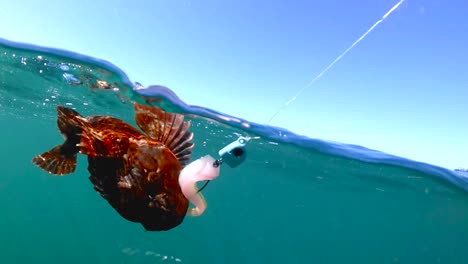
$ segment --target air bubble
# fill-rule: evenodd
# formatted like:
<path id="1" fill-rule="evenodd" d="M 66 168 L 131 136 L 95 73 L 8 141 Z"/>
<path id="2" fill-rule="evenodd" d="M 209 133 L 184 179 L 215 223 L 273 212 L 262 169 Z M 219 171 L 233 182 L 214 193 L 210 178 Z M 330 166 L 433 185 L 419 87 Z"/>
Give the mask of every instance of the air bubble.
<path id="1" fill-rule="evenodd" d="M 72 74 L 68 73 L 64 73 L 63 76 L 69 84 L 74 85 L 79 85 L 83 83 Z"/>
<path id="2" fill-rule="evenodd" d="M 64 71 L 68 71 L 69 70 L 69 66 L 64 64 L 60 64 L 58 67 L 62 70 Z"/>

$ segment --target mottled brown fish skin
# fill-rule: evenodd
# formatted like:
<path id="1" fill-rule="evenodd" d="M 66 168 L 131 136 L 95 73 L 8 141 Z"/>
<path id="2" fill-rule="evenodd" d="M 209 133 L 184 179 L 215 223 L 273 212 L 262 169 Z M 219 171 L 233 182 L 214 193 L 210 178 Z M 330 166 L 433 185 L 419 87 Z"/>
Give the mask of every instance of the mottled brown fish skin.
<path id="1" fill-rule="evenodd" d="M 168 230 L 180 224 L 183 220 L 188 208 L 188 201 L 182 193 L 177 179 L 182 168 L 172 152 L 166 148 L 163 144 L 155 142 L 140 142 L 140 145 L 133 143 L 129 145 L 128 157 L 121 159 L 96 157 L 88 156 L 88 169 L 91 174 L 90 179 L 99 193 L 113 206 L 120 215 L 130 221 L 139 222 L 148 230 Z"/>
<path id="2" fill-rule="evenodd" d="M 181 170 L 190 157 L 193 145 L 191 141 L 193 134 L 188 131 L 191 123 L 183 121 L 183 115 L 167 113 L 158 108 L 135 104 L 136 118 L 138 124 L 145 134 L 127 123 L 114 117 L 102 116 L 96 116 L 84 117 L 74 110 L 61 106 L 57 107 L 58 115 L 58 128 L 65 138 L 65 143 L 33 158 L 33 162 L 43 169 L 53 174 L 63 175 L 73 172 L 76 165 L 76 156 L 78 152 L 88 156 L 88 169 L 94 188 L 121 216 L 130 221 L 142 223 L 146 230 L 154 231 L 169 230 L 179 225 L 183 220 L 187 211 L 189 203 L 183 194 L 178 182 L 178 178 Z"/>

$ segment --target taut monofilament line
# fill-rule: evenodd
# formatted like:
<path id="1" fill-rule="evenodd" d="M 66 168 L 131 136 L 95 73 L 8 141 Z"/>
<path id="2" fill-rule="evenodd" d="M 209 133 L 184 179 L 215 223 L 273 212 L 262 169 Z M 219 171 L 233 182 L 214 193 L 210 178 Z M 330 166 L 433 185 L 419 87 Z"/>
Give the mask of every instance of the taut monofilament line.
<path id="1" fill-rule="evenodd" d="M 352 49 L 361 41 L 371 32 L 392 13 L 406 0 L 401 0 L 397 3 L 388 11 L 363 34 L 343 52 L 333 61 L 325 68 L 305 86 L 297 91 L 297 93 L 287 101 L 275 112 L 265 124 L 269 124 L 278 114 L 293 102 L 297 99 L 297 97 L 310 87 L 329 70 L 339 61 Z"/>

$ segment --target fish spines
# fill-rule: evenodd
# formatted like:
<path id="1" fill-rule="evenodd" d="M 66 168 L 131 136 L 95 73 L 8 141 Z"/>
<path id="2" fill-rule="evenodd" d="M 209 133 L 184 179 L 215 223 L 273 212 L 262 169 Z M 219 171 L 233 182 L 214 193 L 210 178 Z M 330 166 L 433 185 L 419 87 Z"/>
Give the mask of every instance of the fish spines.
<path id="1" fill-rule="evenodd" d="M 135 119 L 137 124 L 141 129 L 149 137 L 156 141 L 163 143 L 175 155 L 182 167 L 184 167 L 188 162 L 192 153 L 192 149 L 194 145 L 192 141 L 193 137 L 193 133 L 189 131 L 191 125 L 191 121 L 184 121 L 184 115 L 176 113 L 169 113 L 155 106 L 147 106 L 138 104 L 134 104 L 135 112 Z"/>

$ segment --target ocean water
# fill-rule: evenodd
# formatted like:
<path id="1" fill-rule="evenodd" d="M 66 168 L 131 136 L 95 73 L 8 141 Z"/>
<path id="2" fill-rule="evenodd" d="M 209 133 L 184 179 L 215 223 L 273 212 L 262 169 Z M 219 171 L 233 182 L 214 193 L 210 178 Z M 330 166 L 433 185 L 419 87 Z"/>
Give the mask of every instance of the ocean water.
<path id="1" fill-rule="evenodd" d="M 1 122 L 0 205 L 2 209 L 0 220 L 0 263 L 468 263 L 468 176 L 462 173 L 390 155 L 363 147 L 301 137 L 281 128 L 264 126 L 201 107 L 188 106 L 173 93 L 161 87 L 143 87 L 133 84 L 122 70 L 107 62 L 71 52 L 0 40 L 0 118 Z M 208 154 L 216 156 L 218 150 L 241 135 L 254 138 L 247 145 L 247 160 L 235 169 L 223 164 L 220 176 L 203 190 L 208 203 L 208 210 L 199 218 L 187 217 L 180 226 L 165 232 L 148 232 L 140 225 L 122 219 L 94 190 L 88 179 L 87 164 L 84 157 L 79 158 L 77 171 L 71 175 L 60 177 L 52 176 L 33 165 L 30 159 L 63 141 L 56 128 L 56 105 L 64 105 L 74 108 L 84 115 L 111 115 L 133 123 L 133 110 L 130 101 L 155 104 L 167 110 L 186 114 L 191 121 L 195 145 L 193 159 Z"/>

